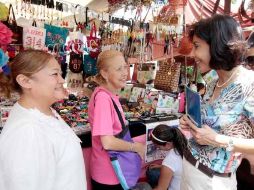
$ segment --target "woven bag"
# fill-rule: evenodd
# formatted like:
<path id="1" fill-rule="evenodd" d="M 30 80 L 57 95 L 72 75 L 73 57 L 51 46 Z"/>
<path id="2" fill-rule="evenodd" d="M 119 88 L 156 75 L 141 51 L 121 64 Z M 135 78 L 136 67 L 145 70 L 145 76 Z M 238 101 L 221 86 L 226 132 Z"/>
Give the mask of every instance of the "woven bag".
<path id="1" fill-rule="evenodd" d="M 171 59 L 169 59 L 159 62 L 159 70 L 157 71 L 154 83 L 154 87 L 157 89 L 162 90 L 168 92 L 177 92 L 178 90 L 179 79 L 180 77 L 181 63 L 177 62 L 171 61 Z"/>

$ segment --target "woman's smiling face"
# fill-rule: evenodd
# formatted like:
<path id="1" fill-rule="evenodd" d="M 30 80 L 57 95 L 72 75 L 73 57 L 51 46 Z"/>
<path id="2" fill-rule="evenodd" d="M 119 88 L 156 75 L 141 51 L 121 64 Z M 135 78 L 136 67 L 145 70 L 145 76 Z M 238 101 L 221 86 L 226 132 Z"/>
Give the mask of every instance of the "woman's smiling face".
<path id="1" fill-rule="evenodd" d="M 211 58 L 210 51 L 210 47 L 208 43 L 207 45 L 207 42 L 199 38 L 195 35 L 193 37 L 193 46 L 192 55 L 193 55 L 201 73 L 205 73 L 211 70 L 209 63 Z"/>
<path id="2" fill-rule="evenodd" d="M 64 80 L 61 75 L 61 69 L 58 63 L 55 59 L 51 59 L 44 68 L 39 71 L 31 76 L 30 78 L 32 86 L 31 87 L 31 93 L 32 93 L 40 99 L 44 99 L 45 101 L 54 103 L 55 101 L 60 100 L 66 97 L 66 92 L 64 88 L 63 89 Z"/>

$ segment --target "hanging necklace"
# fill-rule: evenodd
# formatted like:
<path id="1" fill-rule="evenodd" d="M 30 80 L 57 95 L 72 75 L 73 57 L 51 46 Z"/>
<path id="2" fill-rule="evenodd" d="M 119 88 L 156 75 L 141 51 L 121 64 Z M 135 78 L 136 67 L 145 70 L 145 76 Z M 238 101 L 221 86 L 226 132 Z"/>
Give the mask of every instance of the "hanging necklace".
<path id="1" fill-rule="evenodd" d="M 221 85 L 217 84 L 219 83 L 219 79 L 218 82 L 217 80 L 216 87 L 220 88 L 227 84 L 232 78 L 236 72 L 237 70 L 236 68 L 235 71 L 233 71 L 229 78 L 222 84 Z"/>

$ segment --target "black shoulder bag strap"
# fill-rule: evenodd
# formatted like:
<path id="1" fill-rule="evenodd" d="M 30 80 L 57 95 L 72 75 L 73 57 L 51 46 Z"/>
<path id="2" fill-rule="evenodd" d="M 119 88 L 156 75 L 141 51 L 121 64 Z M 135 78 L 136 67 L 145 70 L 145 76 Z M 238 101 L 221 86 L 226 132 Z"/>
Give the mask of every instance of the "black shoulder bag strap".
<path id="1" fill-rule="evenodd" d="M 122 131 L 118 134 L 114 136 L 121 139 L 122 139 L 129 130 L 129 129 L 125 124 L 124 122 L 121 114 L 120 111 L 117 106 L 113 99 L 111 98 L 112 101 L 115 109 L 117 113 L 119 119 L 122 127 Z"/>

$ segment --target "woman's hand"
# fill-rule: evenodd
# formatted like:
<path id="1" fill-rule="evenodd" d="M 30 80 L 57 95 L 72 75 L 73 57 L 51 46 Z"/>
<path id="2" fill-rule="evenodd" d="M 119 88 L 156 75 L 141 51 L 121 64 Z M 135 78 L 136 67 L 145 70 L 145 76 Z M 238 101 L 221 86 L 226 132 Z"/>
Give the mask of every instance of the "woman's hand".
<path id="1" fill-rule="evenodd" d="M 184 115 L 180 120 L 180 127 L 184 130 L 190 130 L 190 131 L 197 143 L 198 143 L 201 145 L 211 145 L 217 147 L 221 146 L 220 145 L 220 143 L 216 141 L 217 139 L 218 134 L 212 129 L 207 125 L 202 125 L 202 128 L 199 128 L 194 124 L 192 122 L 187 116 L 188 115 Z"/>
<path id="2" fill-rule="evenodd" d="M 145 153 L 145 145 L 141 143 L 137 142 L 135 142 L 134 145 L 134 149 L 136 153 L 138 153 L 142 160 L 144 159 Z"/>
<path id="3" fill-rule="evenodd" d="M 189 119 L 187 115 L 183 115 L 180 119 L 179 121 L 181 130 L 190 131 L 190 126 L 189 128 L 188 121 Z"/>
<path id="4" fill-rule="evenodd" d="M 160 164 L 150 164 L 149 167 L 149 169 L 160 168 L 161 168 L 162 165 Z"/>

